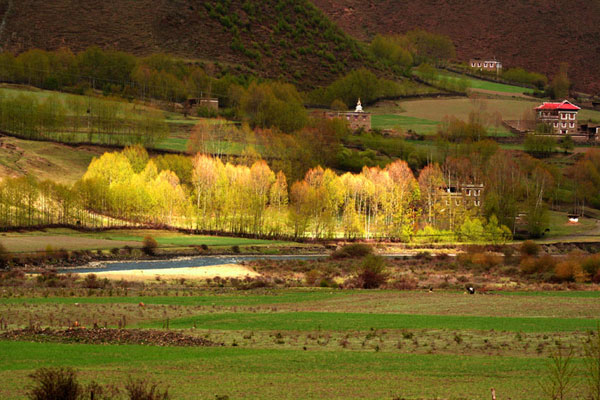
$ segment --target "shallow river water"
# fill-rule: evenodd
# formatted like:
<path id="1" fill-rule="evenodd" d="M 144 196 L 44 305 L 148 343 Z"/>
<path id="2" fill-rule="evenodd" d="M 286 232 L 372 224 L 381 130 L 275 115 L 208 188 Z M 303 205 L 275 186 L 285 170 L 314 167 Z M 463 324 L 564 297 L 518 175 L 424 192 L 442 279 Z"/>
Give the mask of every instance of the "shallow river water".
<path id="1" fill-rule="evenodd" d="M 136 261 L 132 260 L 124 261 L 94 262 L 82 267 L 60 269 L 58 273 L 91 273 L 111 271 L 146 270 L 172 268 L 202 267 L 213 266 L 228 264 L 238 264 L 245 261 L 250 261 L 259 259 L 282 260 L 303 260 L 316 259 L 326 257 L 326 255 L 275 255 L 271 256 L 265 255 L 226 255 L 222 256 L 207 256 L 181 257 L 172 259 L 156 260 L 144 260 Z"/>

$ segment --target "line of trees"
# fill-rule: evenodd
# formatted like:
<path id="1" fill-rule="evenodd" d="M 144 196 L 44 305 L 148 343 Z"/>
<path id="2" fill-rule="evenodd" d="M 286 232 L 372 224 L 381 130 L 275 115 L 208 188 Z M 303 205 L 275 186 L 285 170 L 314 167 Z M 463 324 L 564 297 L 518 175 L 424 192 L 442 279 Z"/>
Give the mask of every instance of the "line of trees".
<path id="1" fill-rule="evenodd" d="M 37 181 L 32 175 L 16 178 L 4 178 L 0 183 L 0 227 L 4 228 L 62 224 L 93 227 L 113 225 L 119 223 L 111 218 L 95 214 L 84 206 L 84 198 L 76 187 L 71 187 L 49 181 Z"/>
<path id="2" fill-rule="evenodd" d="M 243 83 L 244 78 L 225 75 L 219 79 L 211 78 L 200 66 L 190 65 L 166 54 L 156 54 L 142 58 L 121 51 L 104 50 L 98 47 L 91 47 L 76 54 L 65 48 L 53 51 L 33 49 L 15 56 L 7 52 L 0 52 L 0 81 L 25 84 L 51 90 L 59 90 L 82 94 L 88 89 L 101 90 L 106 94 L 113 94 L 125 97 L 151 98 L 173 102 L 182 101 L 189 97 L 198 97 L 215 93 L 221 98 L 227 95 L 229 86 L 233 83 Z"/>
<path id="3" fill-rule="evenodd" d="M 140 144 L 151 147 L 168 136 L 168 129 L 161 111 L 148 109 L 138 112 L 133 111 L 130 105 L 121 102 L 100 99 L 92 97 L 72 96 L 62 97 L 51 95 L 42 100 L 38 96 L 20 93 L 15 95 L 9 94 L 0 97 L 0 129 L 11 134 L 28 139 L 38 139 L 55 140 L 63 142 L 85 142 L 118 145 Z"/>

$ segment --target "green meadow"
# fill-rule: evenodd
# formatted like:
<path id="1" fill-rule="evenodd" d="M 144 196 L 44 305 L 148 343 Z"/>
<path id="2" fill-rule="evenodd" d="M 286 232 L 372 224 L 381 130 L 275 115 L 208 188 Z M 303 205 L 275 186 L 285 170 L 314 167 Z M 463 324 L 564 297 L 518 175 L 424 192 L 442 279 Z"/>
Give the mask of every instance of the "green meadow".
<path id="1" fill-rule="evenodd" d="M 493 386 L 500 398 L 541 399 L 543 395 L 539 381 L 547 372 L 547 357 L 560 341 L 575 348 L 575 382 L 583 381 L 582 342 L 599 325 L 598 292 L 500 292 L 472 296 L 450 291 L 343 290 L 290 288 L 242 290 L 215 287 L 210 289 L 185 284 L 167 293 L 150 283 L 142 289 L 131 288 L 131 294 L 108 296 L 105 291 L 89 292 L 87 296 L 69 296 L 58 290 L 25 289 L 29 296 L 0 296 L 0 314 L 12 329 L 27 326 L 34 315 L 42 327 L 62 328 L 65 320 L 77 320 L 87 327 L 97 318 L 127 320 L 127 329 L 167 330 L 211 340 L 216 346 L 191 347 L 121 344 L 90 344 L 39 337 L 34 340 L 0 340 L 0 399 L 23 399 L 30 381 L 28 377 L 36 368 L 66 366 L 76 369 L 83 384 L 94 379 L 102 384 L 121 385 L 127 377 L 150 378 L 168 387 L 173 399 L 206 399 L 227 396 L 232 399 L 254 398 L 275 399 L 337 399 L 356 398 L 379 399 L 487 398 Z"/>

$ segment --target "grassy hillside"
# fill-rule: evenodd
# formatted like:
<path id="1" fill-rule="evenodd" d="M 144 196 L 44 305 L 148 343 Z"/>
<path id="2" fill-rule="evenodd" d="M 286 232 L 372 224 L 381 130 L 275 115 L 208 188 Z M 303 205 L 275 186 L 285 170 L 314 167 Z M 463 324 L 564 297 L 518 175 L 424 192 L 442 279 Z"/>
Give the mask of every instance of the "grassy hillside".
<path id="1" fill-rule="evenodd" d="M 254 2 L 239 0 L 212 0 L 208 1 L 188 0 L 143 0 L 134 2 L 117 0 L 102 1 L 96 0 L 76 5 L 67 0 L 49 2 L 40 0 L 16 1 L 6 18 L 6 26 L 0 38 L 3 49 L 20 53 L 31 48 L 52 49 L 67 47 L 76 52 L 92 45 L 121 50 L 140 55 L 162 52 L 167 52 L 194 61 L 212 60 L 235 66 L 241 71 L 248 69 L 262 76 L 283 77 L 301 82 L 314 83 L 328 81 L 342 72 L 363 65 L 364 54 L 356 42 L 344 33 L 309 1 L 273 0 Z"/>
<path id="2" fill-rule="evenodd" d="M 61 183 L 73 183 L 82 177 L 93 157 L 100 155 L 108 149 L 92 146 L 69 146 L 60 144 L 34 141 L 23 140 L 11 137 L 1 136 L 0 141 L 0 177 L 13 176 L 23 176 L 30 173 L 40 180 L 49 179 Z"/>
<path id="3" fill-rule="evenodd" d="M 347 32 L 357 37 L 369 40 L 375 33 L 402 33 L 414 29 L 422 29 L 448 35 L 456 45 L 458 58 L 466 62 L 472 57 L 496 57 L 502 61 L 505 67 L 518 66 L 553 76 L 558 70 L 561 62 L 568 62 L 570 75 L 577 89 L 596 93 L 600 91 L 600 83 L 596 73 L 600 67 L 600 53 L 597 48 L 600 41 L 600 3 L 596 1 L 577 0 L 564 7 L 554 2 L 527 2 L 520 0 L 489 0 L 474 2 L 451 0 L 411 0 L 403 2 L 400 7 L 396 1 L 350 0 L 315 0 L 315 4 L 322 9 Z"/>

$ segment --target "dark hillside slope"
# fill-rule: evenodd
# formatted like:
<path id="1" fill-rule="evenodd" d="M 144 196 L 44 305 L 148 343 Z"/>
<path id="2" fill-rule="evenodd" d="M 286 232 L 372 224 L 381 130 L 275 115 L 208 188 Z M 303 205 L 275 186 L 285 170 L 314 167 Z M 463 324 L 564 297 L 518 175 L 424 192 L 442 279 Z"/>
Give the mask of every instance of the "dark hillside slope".
<path id="1" fill-rule="evenodd" d="M 138 55 L 165 52 L 189 59 L 216 60 L 225 63 L 242 64 L 261 75 L 271 77 L 285 77 L 303 83 L 317 83 L 329 81 L 341 73 L 360 66 L 363 54 L 357 43 L 334 24 L 308 0 L 272 0 L 256 1 L 234 0 L 52 0 L 13 0 L 13 5 L 6 15 L 6 24 L 0 38 L 0 43 L 4 49 L 18 53 L 33 48 L 50 50 L 65 47 L 77 51 L 93 45 L 130 52 Z M 9 0 L 0 0 L 0 12 L 6 11 Z"/>
<path id="2" fill-rule="evenodd" d="M 375 33 L 401 33 L 418 28 L 450 36 L 457 46 L 458 56 L 464 61 L 473 56 L 489 57 L 496 56 L 508 66 L 519 66 L 545 73 L 551 76 L 558 71 L 559 62 L 569 62 L 570 77 L 577 89 L 596 93 L 600 93 L 600 0 L 575 0 L 569 1 L 547 0 L 479 0 L 475 1 L 451 0 L 313 0 L 318 6 L 349 34 L 364 39 L 370 39 Z"/>

